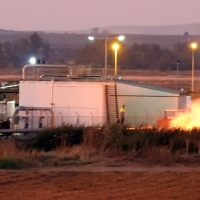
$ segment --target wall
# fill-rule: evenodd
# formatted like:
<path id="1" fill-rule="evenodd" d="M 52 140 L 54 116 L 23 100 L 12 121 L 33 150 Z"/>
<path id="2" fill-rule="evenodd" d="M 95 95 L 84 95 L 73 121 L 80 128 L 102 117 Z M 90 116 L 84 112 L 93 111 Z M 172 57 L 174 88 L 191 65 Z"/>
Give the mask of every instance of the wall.
<path id="1" fill-rule="evenodd" d="M 155 125 L 158 118 L 163 118 L 164 116 L 164 110 L 167 109 L 178 109 L 181 104 L 181 108 L 186 107 L 186 96 L 184 95 L 180 97 L 179 94 L 167 92 L 159 90 L 156 90 L 148 88 L 144 88 L 137 86 L 124 84 L 122 83 L 117 83 L 118 106 L 118 110 L 124 103 L 126 106 L 125 117 L 126 115 L 125 121 L 135 126 L 137 125 L 146 124 Z"/>
<path id="2" fill-rule="evenodd" d="M 52 107 L 54 111 L 55 121 L 55 125 L 66 123 L 79 125 L 83 124 L 88 126 L 93 125 L 97 125 L 105 123 L 106 118 L 105 85 L 103 82 L 65 82 L 53 81 L 55 82 L 47 81 L 20 81 L 20 89 L 19 104 L 20 106 L 39 107 Z M 37 127 L 39 113 L 34 111 L 34 114 L 30 113 L 30 118 L 33 114 L 34 118 L 31 126 Z M 25 116 L 25 111 L 19 115 Z M 47 117 L 43 112 L 43 116 L 47 118 Z M 23 126 L 23 120 L 20 125 Z"/>

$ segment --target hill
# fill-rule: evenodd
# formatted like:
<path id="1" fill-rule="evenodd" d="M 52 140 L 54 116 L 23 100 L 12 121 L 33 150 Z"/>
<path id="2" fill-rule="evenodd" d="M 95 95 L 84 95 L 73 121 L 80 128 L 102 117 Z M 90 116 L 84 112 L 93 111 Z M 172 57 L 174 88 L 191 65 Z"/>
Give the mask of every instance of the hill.
<path id="1" fill-rule="evenodd" d="M 156 26 L 124 26 L 126 25 L 118 26 L 98 27 L 92 28 L 94 29 L 81 30 L 73 33 L 82 33 L 89 34 L 93 32 L 94 31 L 96 31 L 96 33 L 101 33 L 106 32 L 118 34 L 138 34 L 157 35 L 181 35 L 186 32 L 190 33 L 192 35 L 200 35 L 200 23 L 195 23 L 191 24 L 176 25 Z"/>

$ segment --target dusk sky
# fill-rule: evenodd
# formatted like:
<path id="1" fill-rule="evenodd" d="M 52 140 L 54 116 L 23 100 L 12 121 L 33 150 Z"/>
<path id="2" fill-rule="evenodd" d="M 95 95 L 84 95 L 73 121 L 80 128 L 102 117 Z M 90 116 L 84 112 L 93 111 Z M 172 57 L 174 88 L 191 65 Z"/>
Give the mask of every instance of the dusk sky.
<path id="1" fill-rule="evenodd" d="M 200 23 L 200 0 L 0 0 L 0 29 L 12 30 L 53 31 L 68 31 L 83 30 L 98 27 L 102 27 L 120 25 L 141 25 L 139 26 L 175 25 L 191 23 Z"/>

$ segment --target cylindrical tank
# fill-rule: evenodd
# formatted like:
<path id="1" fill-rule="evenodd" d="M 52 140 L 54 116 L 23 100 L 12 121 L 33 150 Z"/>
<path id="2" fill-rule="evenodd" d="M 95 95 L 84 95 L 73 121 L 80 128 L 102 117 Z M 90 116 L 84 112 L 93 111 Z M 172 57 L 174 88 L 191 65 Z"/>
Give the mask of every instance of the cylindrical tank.
<path id="1" fill-rule="evenodd" d="M 15 101 L 14 100 L 12 101 L 7 101 L 7 118 L 11 118 L 15 110 Z"/>

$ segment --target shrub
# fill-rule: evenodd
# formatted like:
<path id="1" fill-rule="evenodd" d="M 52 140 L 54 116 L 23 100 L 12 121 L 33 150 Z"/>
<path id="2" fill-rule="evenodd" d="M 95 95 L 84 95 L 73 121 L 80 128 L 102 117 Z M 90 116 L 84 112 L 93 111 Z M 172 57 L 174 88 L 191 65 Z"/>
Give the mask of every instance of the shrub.
<path id="1" fill-rule="evenodd" d="M 70 146 L 81 143 L 83 139 L 83 134 L 84 128 L 82 127 L 75 127 L 66 125 L 55 128 L 50 128 L 41 130 L 34 139 L 32 143 L 32 148 L 35 148 L 39 150 L 49 151 L 61 146 Z"/>
<path id="2" fill-rule="evenodd" d="M 98 128 L 100 127 L 88 127 L 86 128 L 85 129 L 83 135 L 83 144 L 86 146 L 91 147 L 98 150 L 102 148 L 105 138 L 105 133 L 103 133 L 107 130 L 106 127 Z"/>
<path id="3" fill-rule="evenodd" d="M 18 158 L 3 157 L 1 158 L 0 159 L 0 169 L 17 169 L 28 168 L 33 167 L 33 164 L 32 163 Z"/>

